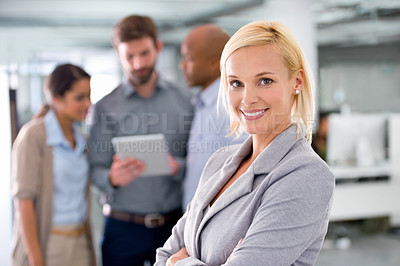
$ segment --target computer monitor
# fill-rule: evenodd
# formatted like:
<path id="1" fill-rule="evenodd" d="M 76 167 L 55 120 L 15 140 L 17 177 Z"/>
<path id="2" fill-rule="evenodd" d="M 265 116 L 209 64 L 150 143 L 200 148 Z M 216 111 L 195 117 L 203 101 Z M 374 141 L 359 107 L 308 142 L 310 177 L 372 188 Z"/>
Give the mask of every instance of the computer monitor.
<path id="1" fill-rule="evenodd" d="M 348 166 L 352 165 L 359 166 L 372 166 L 378 164 L 387 159 L 386 145 L 387 141 L 387 116 L 380 114 L 351 114 L 347 115 L 333 114 L 328 117 L 327 158 L 328 165 L 337 166 Z"/>

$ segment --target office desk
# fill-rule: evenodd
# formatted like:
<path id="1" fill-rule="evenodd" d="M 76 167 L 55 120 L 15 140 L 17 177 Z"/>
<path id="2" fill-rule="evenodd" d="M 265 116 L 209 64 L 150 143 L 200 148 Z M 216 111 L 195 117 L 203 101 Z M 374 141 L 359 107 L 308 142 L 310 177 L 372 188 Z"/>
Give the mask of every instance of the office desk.
<path id="1" fill-rule="evenodd" d="M 395 167 L 388 162 L 376 166 L 364 167 L 351 166 L 343 167 L 331 167 L 338 182 L 336 186 L 330 219 L 332 221 L 338 221 L 378 217 L 387 216 L 400 215 L 400 175 L 399 167 Z M 374 177 L 381 177 L 386 175 L 388 180 L 373 180 Z"/>

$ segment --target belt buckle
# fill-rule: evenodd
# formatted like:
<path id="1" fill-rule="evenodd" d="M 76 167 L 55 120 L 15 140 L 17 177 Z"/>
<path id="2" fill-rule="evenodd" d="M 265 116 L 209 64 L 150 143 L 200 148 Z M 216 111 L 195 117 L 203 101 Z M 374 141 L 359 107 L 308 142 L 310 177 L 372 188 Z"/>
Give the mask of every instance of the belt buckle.
<path id="1" fill-rule="evenodd" d="M 159 214 L 146 214 L 144 218 L 144 225 L 148 228 L 152 228 L 160 226 L 163 226 L 165 223 L 165 219 L 163 215 Z"/>

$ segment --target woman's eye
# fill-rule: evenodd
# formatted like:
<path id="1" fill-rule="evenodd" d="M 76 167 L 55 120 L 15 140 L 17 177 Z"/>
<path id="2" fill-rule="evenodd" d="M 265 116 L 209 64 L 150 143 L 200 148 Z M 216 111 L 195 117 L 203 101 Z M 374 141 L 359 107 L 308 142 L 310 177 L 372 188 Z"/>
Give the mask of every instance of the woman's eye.
<path id="1" fill-rule="evenodd" d="M 231 82 L 230 83 L 231 86 L 236 88 L 241 86 L 242 85 L 241 82 L 240 82 L 236 80 Z"/>
<path id="2" fill-rule="evenodd" d="M 260 83 L 262 84 L 260 85 L 268 85 L 272 84 L 273 81 L 272 80 L 268 78 L 263 78 L 265 79 L 261 79 Z"/>

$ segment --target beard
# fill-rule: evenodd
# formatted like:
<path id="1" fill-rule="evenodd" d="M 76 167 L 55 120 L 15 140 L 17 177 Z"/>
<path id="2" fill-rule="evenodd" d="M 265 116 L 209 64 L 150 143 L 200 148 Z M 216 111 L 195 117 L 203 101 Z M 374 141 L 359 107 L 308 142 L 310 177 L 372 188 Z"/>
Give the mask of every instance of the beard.
<path id="1" fill-rule="evenodd" d="M 155 65 L 153 65 L 151 66 L 137 70 L 131 71 L 129 74 L 129 78 L 133 83 L 137 85 L 141 85 L 147 83 L 151 78 L 153 74 L 155 69 Z"/>

